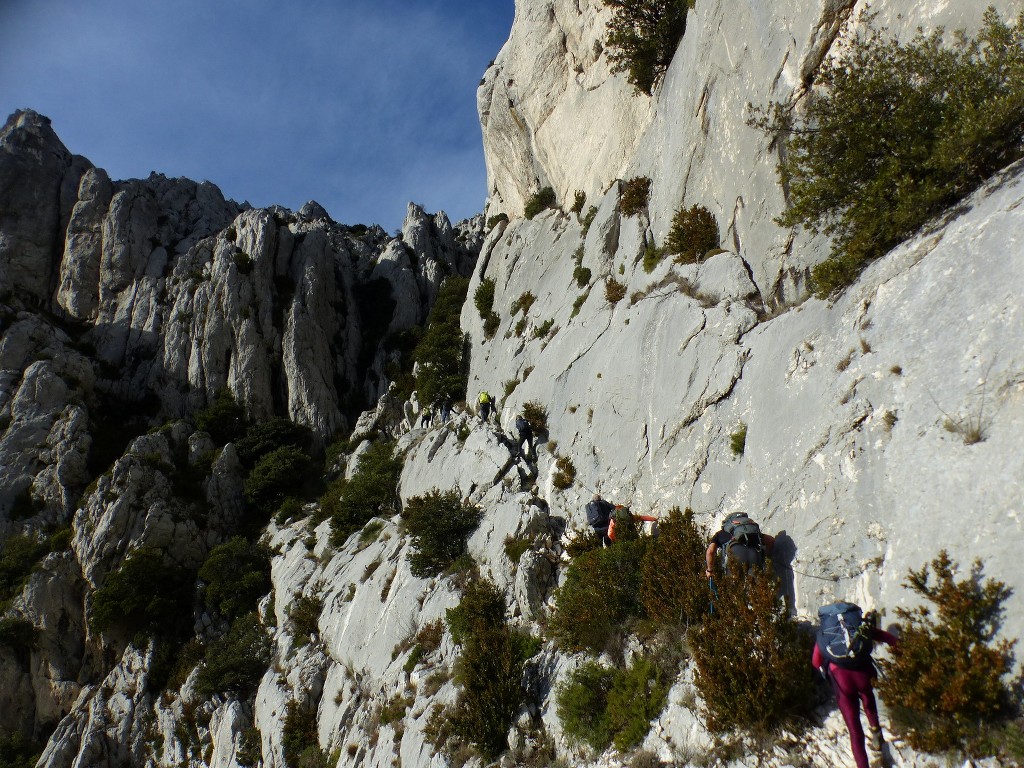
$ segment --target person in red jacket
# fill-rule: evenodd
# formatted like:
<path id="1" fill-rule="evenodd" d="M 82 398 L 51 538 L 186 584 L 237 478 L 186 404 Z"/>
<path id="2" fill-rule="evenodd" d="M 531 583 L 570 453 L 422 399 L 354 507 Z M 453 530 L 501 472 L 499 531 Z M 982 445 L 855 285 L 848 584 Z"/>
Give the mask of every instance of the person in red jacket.
<path id="1" fill-rule="evenodd" d="M 852 750 L 857 768 L 870 768 L 865 745 L 865 737 L 860 718 L 860 704 L 863 703 L 870 728 L 872 749 L 881 753 L 884 742 L 873 689 L 873 681 L 878 676 L 873 663 L 869 655 L 861 666 L 854 668 L 842 667 L 826 659 L 817 643 L 813 649 L 812 663 L 815 668 L 826 674 L 831 680 L 839 708 L 849 731 Z M 871 641 L 894 645 L 899 641 L 894 635 L 877 628 L 872 628 L 870 633 Z"/>

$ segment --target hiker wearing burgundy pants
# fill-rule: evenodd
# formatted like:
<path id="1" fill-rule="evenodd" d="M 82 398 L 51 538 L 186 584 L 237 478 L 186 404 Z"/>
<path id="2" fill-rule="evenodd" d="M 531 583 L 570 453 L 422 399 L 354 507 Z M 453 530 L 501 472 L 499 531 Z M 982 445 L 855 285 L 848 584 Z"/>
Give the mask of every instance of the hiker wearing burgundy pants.
<path id="1" fill-rule="evenodd" d="M 870 768 L 865 745 L 865 735 L 860 718 L 860 704 L 863 703 L 870 728 L 872 750 L 881 753 L 884 743 L 873 688 L 873 682 L 877 674 L 869 653 L 860 664 L 850 668 L 828 660 L 817 643 L 813 650 L 812 665 L 830 677 L 840 711 L 849 730 L 852 750 L 857 768 Z M 892 645 L 899 641 L 891 634 L 874 626 L 867 630 L 871 641 Z"/>

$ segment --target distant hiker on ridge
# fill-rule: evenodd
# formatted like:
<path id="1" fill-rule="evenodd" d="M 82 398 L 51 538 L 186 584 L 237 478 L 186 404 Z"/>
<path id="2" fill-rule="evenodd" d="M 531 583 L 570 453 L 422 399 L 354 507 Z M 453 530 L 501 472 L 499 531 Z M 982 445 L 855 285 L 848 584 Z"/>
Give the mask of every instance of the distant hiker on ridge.
<path id="1" fill-rule="evenodd" d="M 722 529 L 714 536 L 706 551 L 706 577 L 712 578 L 716 556 L 721 550 L 723 570 L 727 570 L 729 560 L 750 565 L 764 565 L 766 555 L 771 555 L 775 542 L 774 537 L 761 533 L 759 526 L 744 513 L 738 512 L 727 515 L 722 525 Z"/>
<path id="2" fill-rule="evenodd" d="M 897 638 L 875 626 L 876 617 L 873 611 L 863 615 L 859 606 L 850 603 L 839 602 L 818 609 L 820 624 L 812 657 L 812 665 L 831 681 L 838 705 L 850 734 L 851 746 L 857 768 L 870 768 L 865 746 L 865 737 L 860 718 L 860 705 L 862 701 L 871 731 L 870 745 L 873 752 L 882 753 L 884 741 L 873 691 L 873 682 L 877 675 L 871 656 L 874 642 L 879 641 L 892 645 L 899 643 Z"/>
<path id="3" fill-rule="evenodd" d="M 591 501 L 585 507 L 588 523 L 592 526 L 599 541 L 605 547 L 611 546 L 612 542 L 608 535 L 608 531 L 614 509 L 614 505 L 603 499 L 599 494 L 595 493 Z"/>

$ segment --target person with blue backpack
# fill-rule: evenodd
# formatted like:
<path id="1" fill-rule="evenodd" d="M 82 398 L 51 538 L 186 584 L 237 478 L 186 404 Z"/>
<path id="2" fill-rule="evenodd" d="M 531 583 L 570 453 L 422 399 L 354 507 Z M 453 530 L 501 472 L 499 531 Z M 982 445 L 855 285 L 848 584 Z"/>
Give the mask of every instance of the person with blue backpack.
<path id="1" fill-rule="evenodd" d="M 831 680 L 839 708 L 849 732 L 853 754 L 857 768 L 870 768 L 865 743 L 865 735 L 860 719 L 860 706 L 863 702 L 871 733 L 871 749 L 881 755 L 884 742 L 872 685 L 877 675 L 871 655 L 876 641 L 894 645 L 899 641 L 895 636 L 877 627 L 875 612 L 864 613 L 857 605 L 845 602 L 839 602 L 818 608 L 819 626 L 811 663 L 822 675 Z"/>
<path id="2" fill-rule="evenodd" d="M 596 537 L 603 547 L 608 547 L 612 545 L 612 541 L 609 537 L 609 528 L 615 508 L 613 504 L 595 493 L 591 501 L 586 505 L 585 510 L 588 523 L 594 530 Z"/>

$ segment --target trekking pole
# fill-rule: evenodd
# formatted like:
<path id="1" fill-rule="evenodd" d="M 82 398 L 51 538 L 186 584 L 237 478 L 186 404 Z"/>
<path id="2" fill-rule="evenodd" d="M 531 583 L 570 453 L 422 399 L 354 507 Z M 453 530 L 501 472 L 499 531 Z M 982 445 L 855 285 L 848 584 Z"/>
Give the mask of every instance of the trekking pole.
<path id="1" fill-rule="evenodd" d="M 717 590 L 713 580 L 713 576 L 708 578 L 709 586 L 712 596 L 709 604 L 709 612 L 712 616 L 714 613 L 714 603 L 717 598 Z"/>

